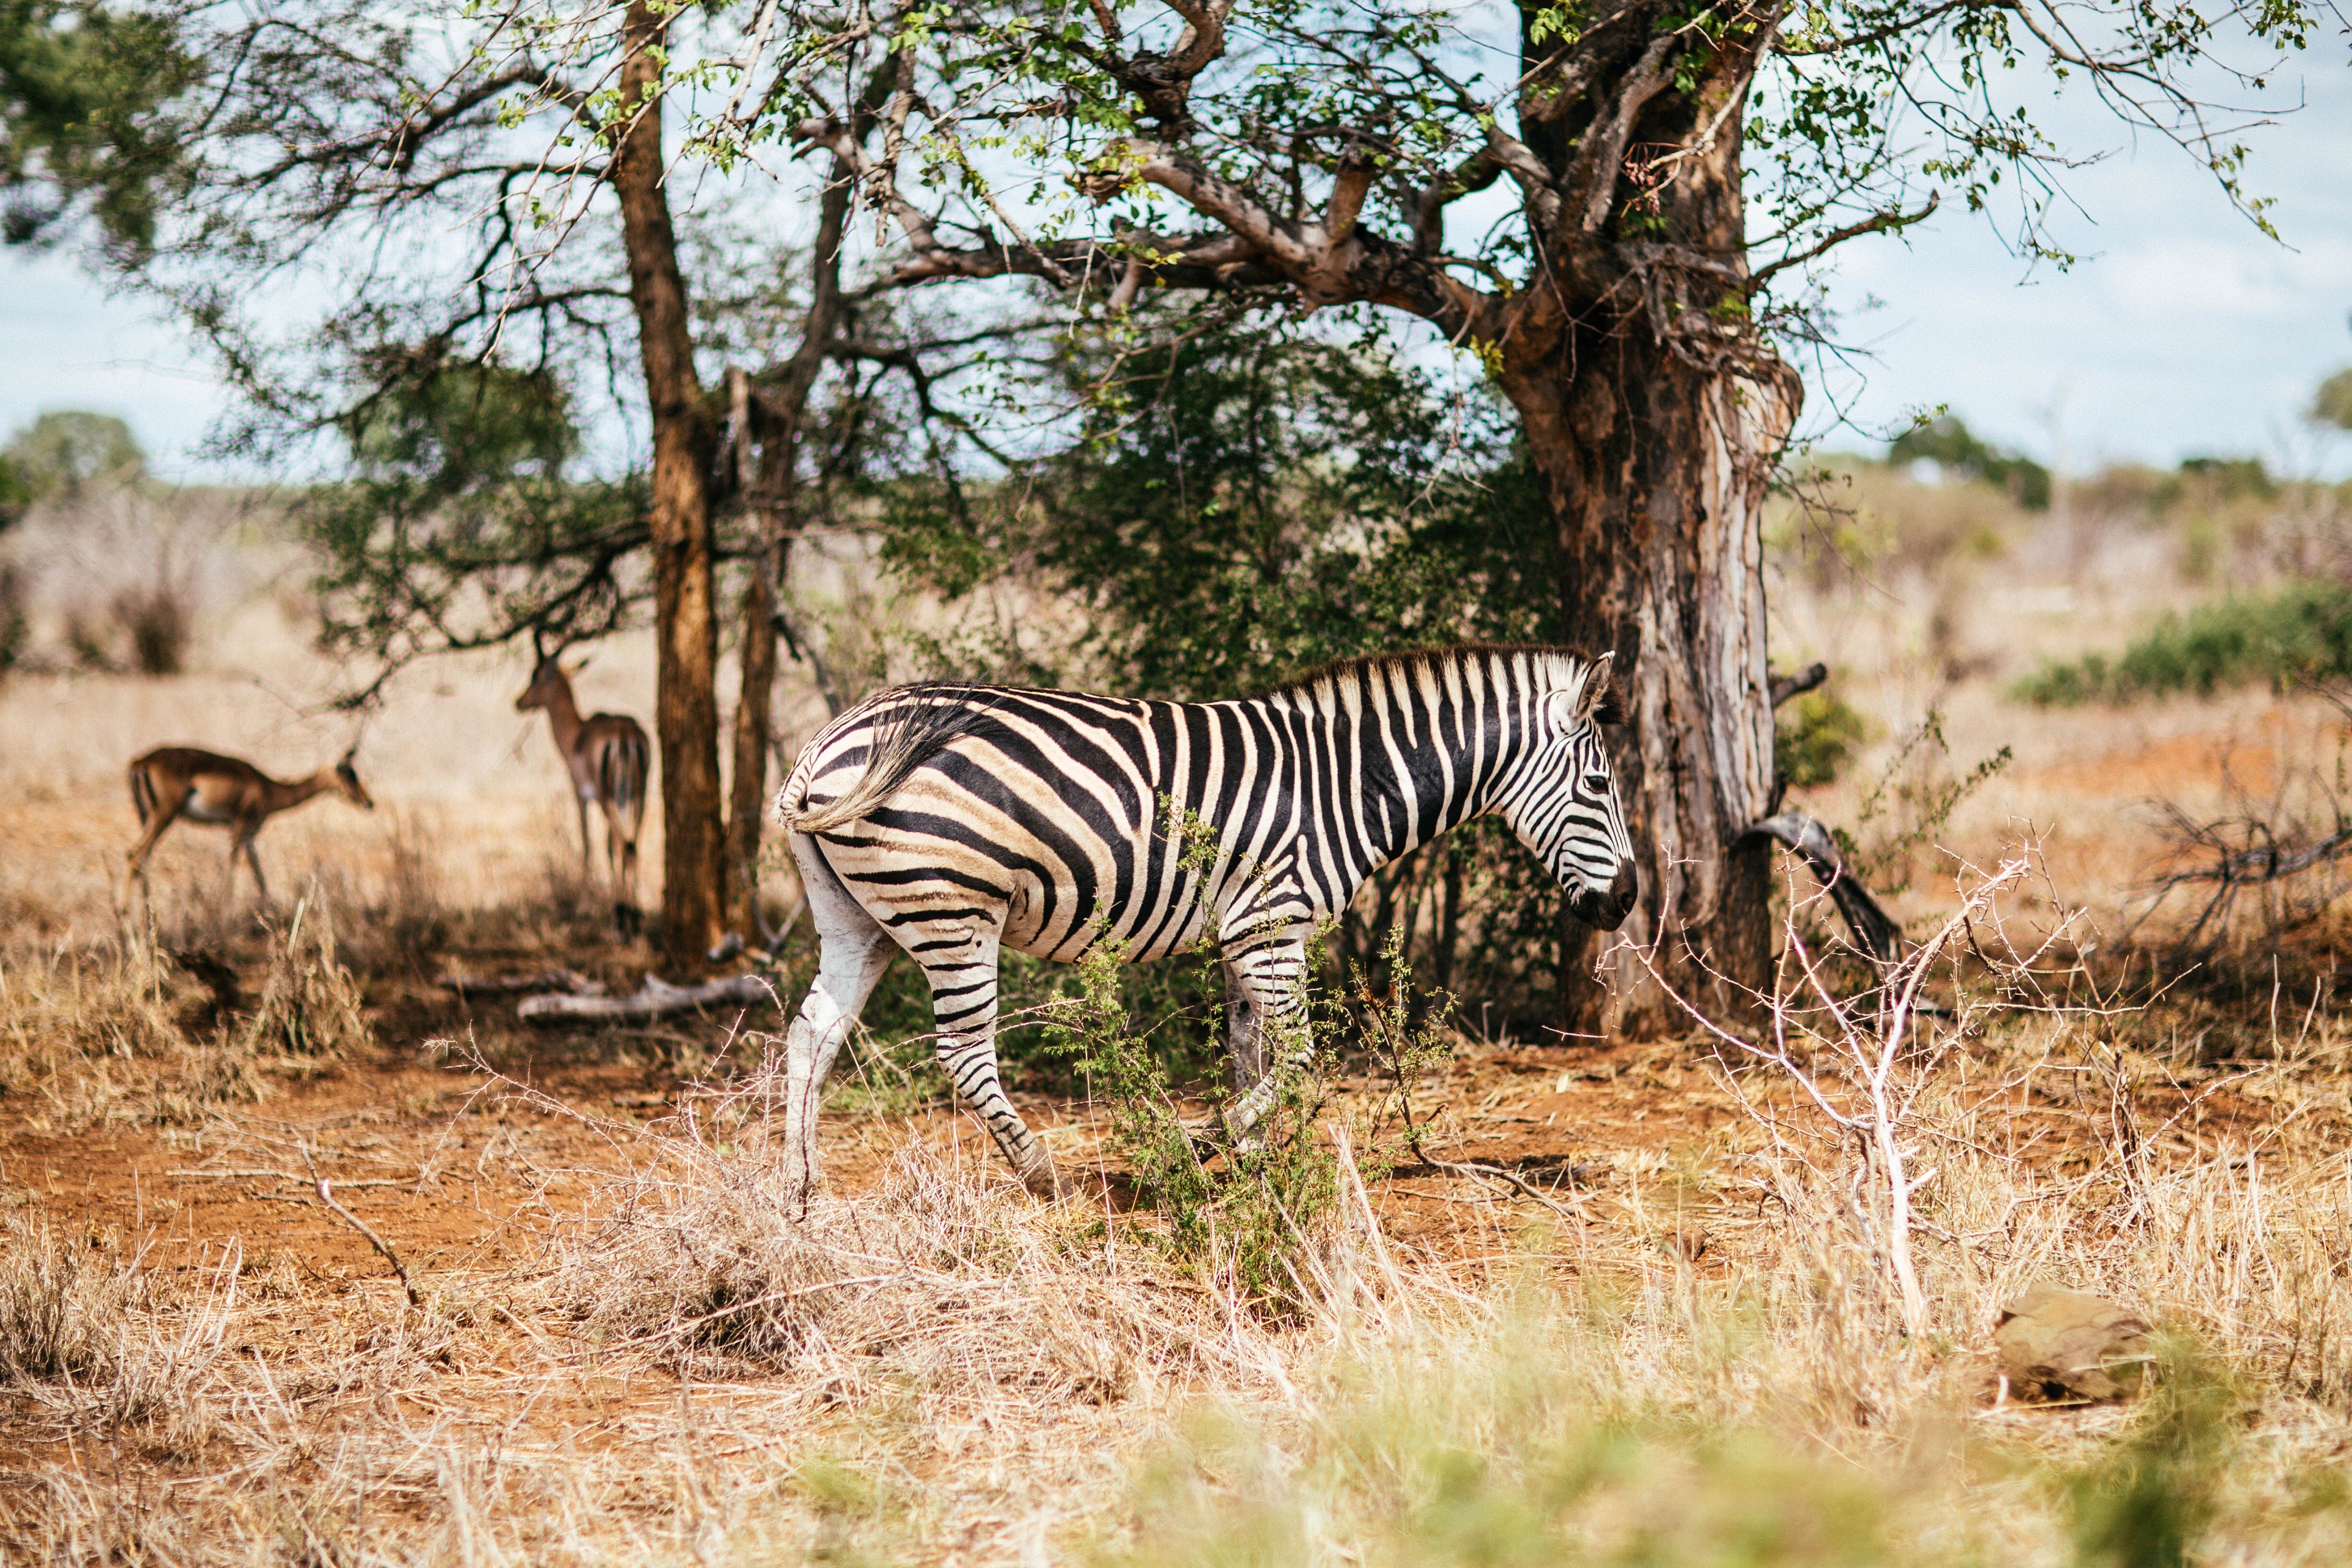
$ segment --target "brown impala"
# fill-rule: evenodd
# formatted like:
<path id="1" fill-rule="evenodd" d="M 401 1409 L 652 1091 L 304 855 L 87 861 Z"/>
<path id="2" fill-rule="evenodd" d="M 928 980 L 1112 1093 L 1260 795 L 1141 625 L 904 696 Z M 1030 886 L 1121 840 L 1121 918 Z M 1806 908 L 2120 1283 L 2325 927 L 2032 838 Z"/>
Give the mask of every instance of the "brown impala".
<path id="1" fill-rule="evenodd" d="M 516 702 L 517 710 L 546 709 L 554 739 L 572 781 L 580 824 L 583 878 L 588 874 L 591 851 L 588 810 L 592 802 L 601 807 L 605 821 L 608 870 L 614 892 L 615 925 L 625 936 L 635 934 L 639 917 L 635 901 L 637 841 L 645 807 L 650 753 L 646 737 L 635 720 L 625 716 L 601 713 L 583 720 L 579 712 L 570 681 L 586 661 L 566 667 L 560 663 L 562 649 L 548 653 L 537 631 L 532 637 L 538 661 L 530 685 Z"/>
<path id="2" fill-rule="evenodd" d="M 267 887 L 253 840 L 268 818 L 329 791 L 337 792 L 366 810 L 374 804 L 352 767 L 356 746 L 336 764 L 293 783 L 275 780 L 245 760 L 191 747 L 165 747 L 149 752 L 130 763 L 128 783 L 144 831 L 129 855 L 129 878 L 144 891 L 146 859 L 164 831 L 178 820 L 226 827 L 231 834 L 227 870 L 231 893 L 238 853 L 245 855 L 263 904 L 268 902 Z"/>

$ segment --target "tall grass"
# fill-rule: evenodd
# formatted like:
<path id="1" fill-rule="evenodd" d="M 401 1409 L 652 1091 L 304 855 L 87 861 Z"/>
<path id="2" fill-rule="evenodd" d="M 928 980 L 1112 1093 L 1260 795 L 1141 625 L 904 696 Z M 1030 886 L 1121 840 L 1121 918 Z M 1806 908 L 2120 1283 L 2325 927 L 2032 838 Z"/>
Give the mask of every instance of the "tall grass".
<path id="1" fill-rule="evenodd" d="M 2296 680 L 2352 676 L 2352 588 L 2331 582 L 2305 582 L 2268 595 L 2236 597 L 2165 619 L 2115 658 L 2095 652 L 2073 662 L 2048 663 L 2011 687 L 2015 699 L 2044 706 L 2074 706 L 2095 702 L 2117 703 L 2187 691 L 2209 697 L 2225 686 L 2262 681 L 2282 687 Z"/>

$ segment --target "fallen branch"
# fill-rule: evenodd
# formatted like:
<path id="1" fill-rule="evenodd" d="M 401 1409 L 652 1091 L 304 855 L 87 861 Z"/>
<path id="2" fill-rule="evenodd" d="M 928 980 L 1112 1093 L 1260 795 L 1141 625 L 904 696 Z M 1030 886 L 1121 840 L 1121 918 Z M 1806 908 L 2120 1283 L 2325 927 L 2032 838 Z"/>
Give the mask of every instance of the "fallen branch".
<path id="1" fill-rule="evenodd" d="M 789 914 L 781 925 L 772 929 L 767 927 L 763 916 L 760 916 L 762 936 L 759 949 L 754 955 L 754 963 L 773 964 L 805 911 L 805 904 Z M 730 930 L 707 954 L 707 959 L 714 965 L 728 962 L 746 952 L 747 945 L 742 934 Z"/>
<path id="2" fill-rule="evenodd" d="M 1568 1207 L 1551 1195 L 1538 1188 L 1515 1173 L 1501 1167 L 1476 1162 L 1457 1162 L 1440 1159 L 1423 1150 L 1419 1156 L 1424 1163 L 1435 1168 L 1474 1179 L 1500 1182 L 1550 1208 L 1562 1218 L 1583 1223 L 1584 1216 Z"/>
<path id="3" fill-rule="evenodd" d="M 169 1177 L 185 1179 L 269 1179 L 303 1185 L 307 1178 L 291 1173 L 262 1169 L 211 1170 L 193 1169 L 168 1169 L 163 1174 Z M 348 1187 L 404 1186 L 410 1185 L 405 1178 L 369 1178 L 343 1181 L 341 1185 Z"/>
<path id="4" fill-rule="evenodd" d="M 329 1180 L 319 1174 L 306 1144 L 299 1148 L 313 1181 L 315 1194 L 321 1204 L 349 1225 L 388 1261 L 401 1281 L 411 1305 L 421 1310 L 425 1305 L 424 1298 L 413 1281 L 404 1264 L 388 1242 L 331 1196 Z"/>
<path id="5" fill-rule="evenodd" d="M 541 995 L 527 998 L 518 1009 L 519 1017 L 535 1022 L 585 1019 L 607 1021 L 646 1021 L 712 1007 L 780 1005 L 772 983 L 758 975 L 736 977 L 683 988 L 647 975 L 639 991 L 625 998 L 596 995 Z"/>
<path id="6" fill-rule="evenodd" d="M 1801 859 L 1835 902 L 1864 953 L 1883 963 L 1892 963 L 1903 956 L 1904 938 L 1900 925 L 1882 908 L 1847 862 L 1833 836 L 1819 821 L 1801 812 L 1787 811 L 1751 825 L 1746 831 L 1776 839 Z"/>
<path id="7" fill-rule="evenodd" d="M 557 967 L 536 974 L 501 977 L 447 976 L 436 982 L 441 988 L 464 995 L 507 995 L 555 991 L 584 996 L 602 996 L 606 988 L 603 984 L 567 967 Z"/>
<path id="8" fill-rule="evenodd" d="M 1769 681 L 1769 704 L 1776 708 L 1793 697 L 1825 684 L 1830 673 L 1827 664 L 1818 661 L 1803 670 L 1789 675 L 1770 675 Z"/>

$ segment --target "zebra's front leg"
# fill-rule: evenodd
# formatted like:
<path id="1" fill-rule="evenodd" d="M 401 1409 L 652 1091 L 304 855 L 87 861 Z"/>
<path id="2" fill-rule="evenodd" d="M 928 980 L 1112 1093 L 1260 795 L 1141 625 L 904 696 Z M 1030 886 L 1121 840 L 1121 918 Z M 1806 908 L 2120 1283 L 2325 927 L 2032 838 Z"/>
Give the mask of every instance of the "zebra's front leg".
<path id="1" fill-rule="evenodd" d="M 962 916 L 948 930 L 919 922 L 902 935 L 910 953 L 923 967 L 931 987 L 939 1060 L 961 1103 L 980 1120 L 1025 1186 L 1038 1197 L 1051 1198 L 1062 1196 L 1062 1184 L 1054 1162 L 1043 1141 L 1031 1131 L 1003 1091 L 994 1041 L 997 1025 L 1000 944 L 996 932 Z"/>
<path id="2" fill-rule="evenodd" d="M 1289 925 L 1258 931 L 1228 942 L 1224 949 L 1230 1042 L 1238 1096 L 1222 1115 L 1226 1137 L 1237 1146 L 1249 1146 L 1255 1131 L 1280 1092 L 1286 1076 L 1310 1066 L 1315 1051 L 1307 1007 L 1307 927 Z"/>

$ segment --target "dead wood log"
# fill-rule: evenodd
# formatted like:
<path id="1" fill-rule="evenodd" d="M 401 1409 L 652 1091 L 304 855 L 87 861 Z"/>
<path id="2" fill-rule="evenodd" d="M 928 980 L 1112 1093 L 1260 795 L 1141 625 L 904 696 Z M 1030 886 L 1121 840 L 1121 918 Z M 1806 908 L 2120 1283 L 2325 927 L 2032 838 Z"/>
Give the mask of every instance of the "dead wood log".
<path id="1" fill-rule="evenodd" d="M 1883 909 L 1847 862 L 1834 837 L 1822 823 L 1802 812 L 1784 811 L 1750 826 L 1748 834 L 1768 836 L 1783 843 L 1805 863 L 1834 901 L 1864 953 L 1882 963 L 1893 963 L 1902 956 L 1904 939 L 1900 925 Z"/>
<path id="2" fill-rule="evenodd" d="M 447 976 L 436 982 L 440 987 L 465 995 L 512 995 L 557 990 L 583 996 L 604 996 L 605 986 L 567 967 L 558 967 L 536 973 L 518 976 L 483 977 L 462 975 Z"/>
<path id="3" fill-rule="evenodd" d="M 519 1017 L 532 1022 L 589 1019 L 611 1022 L 644 1022 L 707 1008 L 780 1005 L 772 985 L 758 975 L 734 977 L 689 987 L 675 986 L 648 974 L 638 992 L 624 997 L 555 994 L 531 997 L 519 1007 Z"/>

